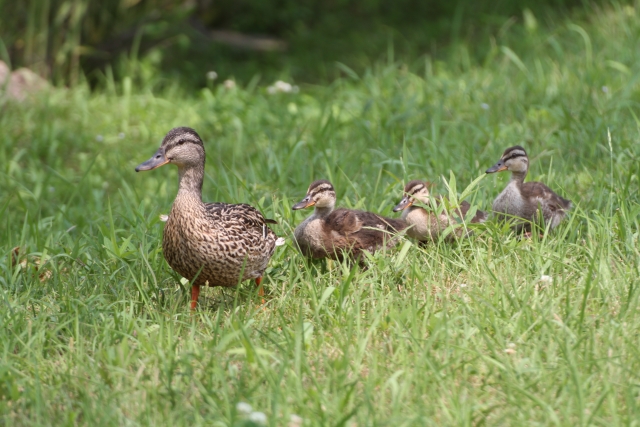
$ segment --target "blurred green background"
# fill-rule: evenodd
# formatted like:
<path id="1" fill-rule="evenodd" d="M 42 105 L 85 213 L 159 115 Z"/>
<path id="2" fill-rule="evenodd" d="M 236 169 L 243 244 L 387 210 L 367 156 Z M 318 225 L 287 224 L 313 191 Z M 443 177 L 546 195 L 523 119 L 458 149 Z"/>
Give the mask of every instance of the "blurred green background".
<path id="1" fill-rule="evenodd" d="M 578 0 L 480 0 L 473 1 L 413 0 L 272 0 L 262 1 L 240 0 L 0 0 L 0 58 L 11 63 L 13 68 L 25 66 L 59 84 L 74 85 L 86 78 L 94 88 L 112 77 L 118 80 L 135 72 L 143 78 L 145 73 L 190 87 L 200 87 L 206 85 L 206 73 L 212 71 L 240 82 L 247 82 L 256 76 L 267 79 L 286 78 L 299 82 L 318 82 L 336 79 L 344 68 L 334 66 L 337 61 L 359 73 L 393 51 L 395 57 L 415 62 L 425 55 L 436 56 L 444 49 L 461 41 L 484 39 L 504 31 L 522 18 L 522 10 L 530 10 L 543 25 L 553 17 L 578 9 L 593 8 L 594 2 L 584 3 Z M 486 51 L 471 51 L 471 61 L 486 57 Z"/>

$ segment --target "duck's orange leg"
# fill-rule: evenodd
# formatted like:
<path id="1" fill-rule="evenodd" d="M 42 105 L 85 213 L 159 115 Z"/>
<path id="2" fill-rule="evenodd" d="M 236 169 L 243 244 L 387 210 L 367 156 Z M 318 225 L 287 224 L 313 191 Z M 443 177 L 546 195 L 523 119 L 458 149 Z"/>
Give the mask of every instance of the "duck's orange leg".
<path id="1" fill-rule="evenodd" d="M 192 285 L 191 294 L 191 310 L 195 310 L 197 303 L 200 291 L 200 286 L 195 284 Z"/>
<path id="2" fill-rule="evenodd" d="M 262 285 L 261 284 L 263 279 L 261 275 L 260 277 L 256 278 L 255 281 L 255 282 L 258 287 L 258 295 L 262 297 L 263 295 L 264 297 L 264 289 Z"/>
<path id="3" fill-rule="evenodd" d="M 258 287 L 258 294 L 261 298 L 261 301 L 263 305 L 265 303 L 264 296 L 264 288 L 262 285 L 262 280 L 263 280 L 262 276 L 261 276 L 257 278 L 256 277 L 255 282 Z"/>

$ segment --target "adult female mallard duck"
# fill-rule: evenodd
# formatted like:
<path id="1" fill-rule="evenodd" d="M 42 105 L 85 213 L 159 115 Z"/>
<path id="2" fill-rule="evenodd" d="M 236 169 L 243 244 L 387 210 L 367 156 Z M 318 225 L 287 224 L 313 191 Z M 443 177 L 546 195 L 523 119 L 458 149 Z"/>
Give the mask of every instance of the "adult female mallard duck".
<path id="1" fill-rule="evenodd" d="M 254 279 L 259 287 L 264 272 L 276 246 L 276 234 L 267 226 L 276 222 L 265 218 L 258 210 L 247 204 L 203 203 L 202 198 L 205 158 L 204 144 L 195 130 L 184 126 L 170 130 L 158 150 L 150 159 L 136 167 L 136 172 L 152 170 L 169 163 L 177 165 L 179 174 L 179 189 L 166 223 L 163 235 L 163 251 L 165 259 L 174 270 L 192 282 L 191 309 L 195 309 L 201 285 L 231 287 L 245 280 Z"/>
<path id="2" fill-rule="evenodd" d="M 390 247 L 396 244 L 397 240 L 393 235 L 406 227 L 406 223 L 400 219 L 386 218 L 370 212 L 340 208 L 335 210 L 336 196 L 334 188 L 328 180 L 318 180 L 311 184 L 304 199 L 292 207 L 293 211 L 314 206 L 314 213 L 297 226 L 294 232 L 294 238 L 301 253 L 308 257 L 315 258 L 328 258 L 340 260 L 346 255 L 361 262 L 362 251 L 368 251 L 372 253 L 383 247 Z"/>
<path id="3" fill-rule="evenodd" d="M 513 219 L 516 231 L 531 232 L 532 223 L 538 223 L 540 219 L 538 212 L 541 212 L 544 223 L 549 225 L 550 229 L 555 228 L 563 219 L 572 206 L 572 202 L 559 196 L 543 183 L 539 182 L 524 182 L 529 166 L 529 160 L 525 149 L 520 146 L 514 146 L 505 150 L 498 162 L 486 171 L 487 174 L 511 170 L 511 179 L 507 186 L 496 198 L 493 203 L 493 210 L 497 215 L 498 219 L 503 220 Z"/>
<path id="4" fill-rule="evenodd" d="M 462 201 L 460 207 L 455 210 L 455 214 L 458 218 L 458 220 L 452 215 L 444 209 L 439 213 L 428 210 L 420 206 L 414 206 L 415 201 L 427 206 L 431 205 L 429 192 L 427 183 L 417 180 L 413 180 L 406 184 L 404 191 L 404 196 L 400 202 L 393 208 L 394 212 L 402 211 L 402 219 L 406 221 L 408 226 L 407 235 L 421 242 L 433 241 L 437 241 L 441 233 L 448 227 L 464 220 L 471 206 L 468 202 Z M 477 210 L 475 216 L 471 219 L 470 223 L 480 223 L 485 222 L 488 216 L 486 212 Z M 460 227 L 455 230 L 455 234 L 451 232 L 450 238 L 463 236 L 464 227 Z M 436 205 L 440 205 L 441 197 L 435 200 Z"/>

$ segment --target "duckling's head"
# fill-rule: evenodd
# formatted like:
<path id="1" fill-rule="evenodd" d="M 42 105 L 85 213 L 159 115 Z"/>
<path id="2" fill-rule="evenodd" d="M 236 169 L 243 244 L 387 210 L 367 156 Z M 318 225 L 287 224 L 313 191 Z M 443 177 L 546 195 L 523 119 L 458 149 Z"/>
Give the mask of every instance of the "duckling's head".
<path id="1" fill-rule="evenodd" d="M 180 168 L 187 168 L 200 166 L 204 166 L 205 154 L 203 142 L 195 130 L 187 127 L 179 127 L 170 130 L 164 138 L 160 147 L 150 159 L 136 167 L 136 172 L 152 170 L 169 163 L 175 164 Z"/>
<path id="2" fill-rule="evenodd" d="M 336 194 L 334 188 L 330 182 L 326 180 L 319 180 L 313 182 L 309 187 L 305 198 L 291 208 L 294 210 L 298 210 L 314 206 L 318 209 L 327 209 L 331 210 L 334 208 L 336 200 Z"/>
<path id="3" fill-rule="evenodd" d="M 425 204 L 429 202 L 429 194 L 428 184 L 422 181 L 417 180 L 413 180 L 406 184 L 404 190 L 404 196 L 402 199 L 393 209 L 394 212 L 398 212 L 403 210 L 409 207 L 417 200 L 420 202 Z"/>
<path id="4" fill-rule="evenodd" d="M 499 172 L 508 170 L 515 173 L 526 173 L 529 165 L 527 153 L 522 146 L 514 146 L 505 150 L 500 160 L 493 166 L 486 171 L 487 174 Z"/>

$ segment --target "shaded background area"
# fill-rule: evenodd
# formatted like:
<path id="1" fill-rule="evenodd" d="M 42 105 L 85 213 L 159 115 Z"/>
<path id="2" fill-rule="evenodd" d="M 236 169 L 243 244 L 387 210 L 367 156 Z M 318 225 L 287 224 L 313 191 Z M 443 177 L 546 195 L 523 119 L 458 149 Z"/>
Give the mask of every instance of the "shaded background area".
<path id="1" fill-rule="evenodd" d="M 207 72 L 214 71 L 221 77 L 232 78 L 245 83 L 257 76 L 271 81 L 277 78 L 287 78 L 299 82 L 316 82 L 330 80 L 351 69 L 360 72 L 381 58 L 418 60 L 425 55 L 437 56 L 443 47 L 497 34 L 523 18 L 523 11 L 532 11 L 542 26 L 551 17 L 576 8 L 590 8 L 596 3 L 573 0 L 456 0 L 397 0 L 392 2 L 380 0 L 114 0 L 95 1 L 84 0 L 0 0 L 0 58 L 11 63 L 13 68 L 25 66 L 59 84 L 72 85 L 86 78 L 95 87 L 126 76 L 155 77 L 157 85 L 171 82 L 190 87 L 207 85 Z M 470 61 L 484 57 L 484 52 L 470 52 Z"/>

